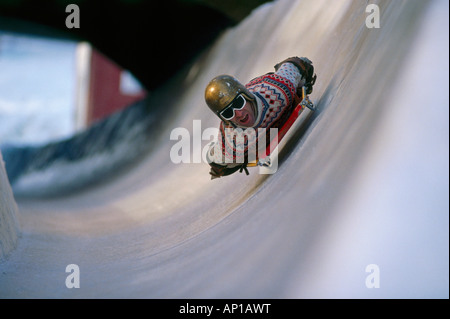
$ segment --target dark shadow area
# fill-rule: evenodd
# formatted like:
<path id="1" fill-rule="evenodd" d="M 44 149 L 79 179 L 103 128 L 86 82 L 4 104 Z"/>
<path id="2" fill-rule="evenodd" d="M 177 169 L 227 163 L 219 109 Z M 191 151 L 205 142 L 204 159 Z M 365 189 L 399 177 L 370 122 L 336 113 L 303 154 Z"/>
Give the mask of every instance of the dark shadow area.
<path id="1" fill-rule="evenodd" d="M 65 0 L 36 1 L 32 0 L 16 1 L 2 1 L 0 3 L 0 29 L 37 35 L 87 41 L 117 64 L 128 70 L 150 91 L 160 86 L 200 52 L 226 28 L 240 22 L 236 19 L 242 18 L 259 5 L 268 1 L 256 0 L 237 4 L 233 1 L 225 5 L 218 5 L 211 1 L 180 0 L 152 1 L 136 0 L 132 1 L 116 0 L 107 1 Z M 79 28 L 66 28 L 66 18 L 71 14 L 65 10 L 68 4 L 76 4 L 79 8 Z"/>

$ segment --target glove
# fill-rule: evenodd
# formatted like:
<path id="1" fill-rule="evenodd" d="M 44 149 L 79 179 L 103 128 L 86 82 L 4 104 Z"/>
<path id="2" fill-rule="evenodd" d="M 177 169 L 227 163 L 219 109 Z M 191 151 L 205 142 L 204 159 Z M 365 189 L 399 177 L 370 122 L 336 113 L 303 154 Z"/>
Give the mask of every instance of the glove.
<path id="1" fill-rule="evenodd" d="M 299 70 L 303 75 L 303 73 L 302 72 L 304 68 L 302 67 L 303 63 L 303 61 L 298 57 L 290 57 L 278 63 L 274 66 L 276 72 L 282 64 L 287 63 L 291 63 L 295 65 Z"/>
<path id="2" fill-rule="evenodd" d="M 246 173 L 248 175 L 250 174 L 249 173 L 247 169 L 247 163 L 246 163 L 232 167 L 231 167 L 220 165 L 212 162 L 208 164 L 211 166 L 210 172 L 211 178 L 212 179 L 219 178 L 223 176 L 227 176 L 232 174 L 239 170 L 240 170 L 241 174 L 244 169 Z"/>

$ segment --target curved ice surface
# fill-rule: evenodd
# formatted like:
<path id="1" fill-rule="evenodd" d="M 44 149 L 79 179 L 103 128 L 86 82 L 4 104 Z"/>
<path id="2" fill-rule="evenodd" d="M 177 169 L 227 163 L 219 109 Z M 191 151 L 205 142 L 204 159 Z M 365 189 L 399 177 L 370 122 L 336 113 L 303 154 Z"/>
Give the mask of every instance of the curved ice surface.
<path id="1" fill-rule="evenodd" d="M 307 298 L 448 297 L 448 3 L 444 1 L 374 1 L 380 8 L 380 29 L 366 27 L 366 1 L 280 1 L 261 7 L 238 26 L 225 32 L 206 55 L 192 67 L 185 83 L 188 89 L 180 97 L 177 115 L 157 136 L 158 141 L 150 154 L 119 177 L 97 187 L 57 198 L 19 200 L 22 234 L 17 248 L 6 262 L 0 264 L 0 297 L 35 297 L 88 298 L 92 297 L 235 298 Z M 201 120 L 203 128 L 217 126 L 217 119 L 204 108 L 203 91 L 207 82 L 217 74 L 229 73 L 244 81 L 271 70 L 274 64 L 292 55 L 307 56 L 315 63 L 318 79 L 311 97 L 318 107 L 318 113 L 304 135 L 296 140 L 275 175 L 260 175 L 252 171 L 250 176 L 239 174 L 213 181 L 209 180 L 207 164 L 173 164 L 168 156 L 173 142 L 169 138 L 172 129 L 183 126 L 192 132 L 193 119 Z M 67 289 L 65 268 L 70 264 L 78 264 L 80 271 L 80 288 Z M 378 274 L 380 286 L 371 289 L 371 276 Z"/>

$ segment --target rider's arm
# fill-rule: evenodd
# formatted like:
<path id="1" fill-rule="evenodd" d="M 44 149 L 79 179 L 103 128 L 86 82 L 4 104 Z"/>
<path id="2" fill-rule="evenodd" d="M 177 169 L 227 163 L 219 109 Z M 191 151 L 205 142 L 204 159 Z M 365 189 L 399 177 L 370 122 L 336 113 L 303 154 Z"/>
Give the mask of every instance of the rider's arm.
<path id="1" fill-rule="evenodd" d="M 314 73 L 314 68 L 311 61 L 305 57 L 298 58 L 300 57 L 290 57 L 275 65 L 275 70 L 277 71 L 283 66 L 288 63 L 294 65 L 301 74 L 301 81 L 297 85 L 297 89 L 301 89 L 304 85 L 306 89 L 306 94 L 312 94 L 312 89 L 317 77 Z"/>
<path id="2" fill-rule="evenodd" d="M 280 76 L 286 79 L 291 82 L 296 89 L 303 86 L 305 82 L 304 78 L 302 78 L 302 74 L 300 72 L 299 68 L 293 63 L 289 61 L 287 62 L 281 62 L 283 63 L 277 65 L 275 74 Z"/>

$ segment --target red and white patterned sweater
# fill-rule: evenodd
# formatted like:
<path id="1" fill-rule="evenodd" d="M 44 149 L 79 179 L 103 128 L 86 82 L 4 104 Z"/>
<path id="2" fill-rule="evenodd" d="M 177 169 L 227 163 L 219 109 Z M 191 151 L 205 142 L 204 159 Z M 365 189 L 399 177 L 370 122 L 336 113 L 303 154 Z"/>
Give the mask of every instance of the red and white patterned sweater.
<path id="1" fill-rule="evenodd" d="M 219 133 L 216 142 L 212 143 L 207 154 L 208 160 L 217 164 L 225 165 L 231 167 L 244 163 L 245 159 L 251 161 L 257 158 L 256 154 L 258 146 L 257 142 L 261 137 L 263 133 L 269 133 L 271 128 L 280 128 L 287 119 L 298 87 L 304 84 L 302 77 L 297 67 L 290 63 L 283 63 L 275 73 L 269 73 L 256 78 L 245 85 L 248 90 L 255 96 L 258 112 L 258 116 L 253 127 L 245 129 L 237 128 L 223 122 L 220 123 Z M 261 143 L 260 151 L 265 148 L 265 144 Z M 263 140 L 268 141 L 269 135 Z M 266 131 L 258 130 L 259 129 L 266 129 Z"/>

